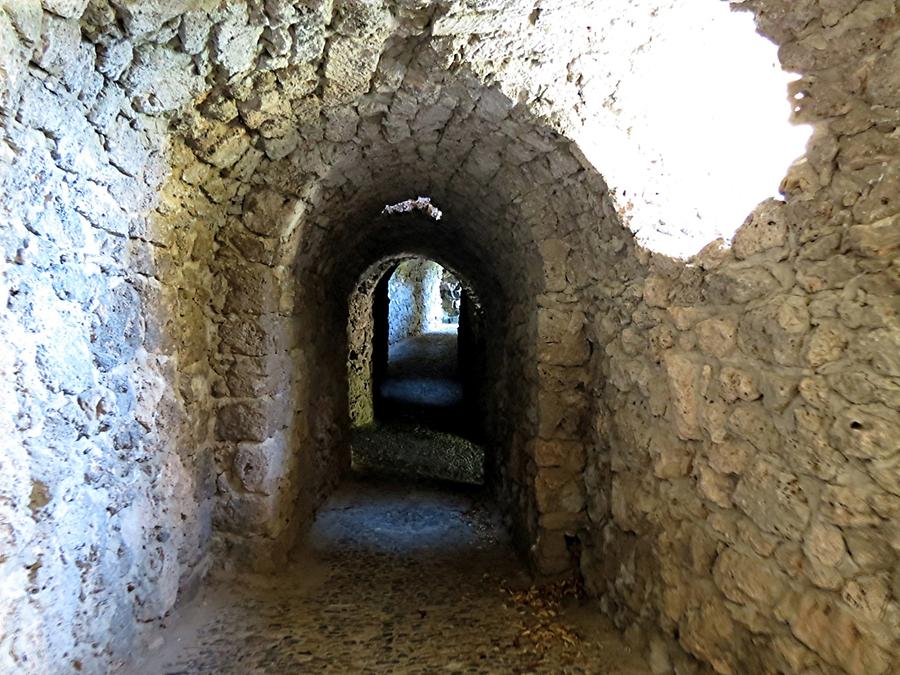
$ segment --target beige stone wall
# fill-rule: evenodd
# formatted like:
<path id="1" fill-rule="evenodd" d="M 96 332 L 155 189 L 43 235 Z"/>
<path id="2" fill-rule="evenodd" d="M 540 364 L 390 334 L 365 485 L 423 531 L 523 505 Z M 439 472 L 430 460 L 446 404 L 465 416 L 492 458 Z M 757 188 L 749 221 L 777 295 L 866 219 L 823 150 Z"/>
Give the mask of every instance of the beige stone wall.
<path id="1" fill-rule="evenodd" d="M 794 166 L 782 185 L 787 202 L 763 202 L 739 231 L 729 251 L 712 247 L 687 264 L 636 252 L 622 268 L 597 280 L 592 338 L 600 349 L 595 372 L 594 439 L 585 476 L 591 525 L 581 569 L 608 611 L 626 625 L 638 618 L 661 627 L 670 640 L 720 673 L 771 672 L 886 673 L 898 670 L 898 513 L 900 494 L 898 467 L 898 291 L 897 154 L 892 142 L 897 122 L 896 74 L 885 67 L 895 48 L 899 28 L 893 3 L 754 3 L 762 29 L 780 43 L 784 65 L 803 74 L 794 89 L 803 93 L 795 117 L 815 126 L 808 158 Z M 659 640 L 651 648 L 658 664 L 681 659 Z"/>

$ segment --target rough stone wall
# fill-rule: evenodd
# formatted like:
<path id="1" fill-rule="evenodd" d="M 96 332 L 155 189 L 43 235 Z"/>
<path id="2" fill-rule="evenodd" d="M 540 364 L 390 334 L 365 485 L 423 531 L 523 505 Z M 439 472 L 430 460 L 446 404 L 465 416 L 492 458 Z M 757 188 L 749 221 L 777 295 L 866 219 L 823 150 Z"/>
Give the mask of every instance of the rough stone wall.
<path id="1" fill-rule="evenodd" d="M 439 317 L 434 316 L 433 309 L 436 305 L 435 298 L 439 291 L 441 267 L 432 261 L 421 259 L 414 259 L 401 263 L 390 278 L 388 290 L 390 302 L 389 307 L 389 343 L 393 344 L 409 337 L 424 334 L 427 330 Z"/>
<path id="2" fill-rule="evenodd" d="M 369 25 L 362 33 L 384 50 L 366 87 L 334 99 L 308 84 L 295 88 L 298 66 L 279 67 L 271 74 L 256 72 L 211 93 L 180 129 L 203 164 L 224 162 L 217 175 L 242 204 L 241 229 L 236 220 L 235 257 L 220 267 L 230 294 L 248 313 L 262 311 L 289 323 L 266 325 L 242 314 L 239 325 L 254 324 L 253 333 L 264 347 L 259 363 L 273 363 L 277 352 L 286 360 L 274 370 L 296 374 L 292 396 L 273 377 L 264 393 L 292 404 L 273 408 L 266 396 L 229 402 L 230 392 L 223 392 L 222 409 L 235 414 L 231 428 L 260 429 L 255 438 L 222 438 L 220 486 L 228 482 L 224 510 L 256 519 L 261 536 L 283 551 L 304 516 L 289 517 L 299 487 L 310 494 L 299 502 L 313 506 L 334 481 L 346 459 L 347 398 L 345 348 L 335 336 L 346 336 L 347 298 L 361 273 L 377 260 L 403 252 L 434 258 L 458 270 L 484 289 L 500 320 L 493 331 L 495 382 L 494 440 L 511 514 L 519 514 L 523 542 L 534 543 L 540 525 L 533 492 L 535 466 L 524 453 L 540 420 L 547 438 L 577 439 L 586 412 L 585 391 L 562 393 L 554 380 L 538 401 L 542 379 L 554 375 L 535 369 L 538 293 L 543 283 L 544 265 L 534 241 L 568 236 L 604 198 L 603 183 L 549 127 L 495 89 L 486 89 L 463 68 L 446 71 L 447 54 L 410 37 L 424 25 L 415 16 L 388 41 Z M 552 281 L 561 301 L 544 325 L 546 352 L 563 350 L 567 354 L 546 356 L 570 367 L 587 362 L 587 341 L 581 328 L 566 338 L 575 295 L 564 279 Z M 534 553 L 543 568 L 561 569 L 571 564 L 562 543 L 564 514 L 549 521 L 554 527 Z M 385 204 L 400 202 L 411 194 L 430 194 L 446 215 L 440 222 L 412 213 L 379 215 Z M 259 450 L 250 468 L 267 476 L 273 489 L 254 497 L 242 474 L 245 466 L 232 460 L 235 442 L 252 442 Z M 285 463 L 266 464 L 268 436 L 294 423 L 302 419 L 301 438 L 290 436 Z M 579 499 L 577 472 L 569 468 L 555 477 L 573 500 L 544 502 L 544 512 L 560 514 Z M 256 562 L 267 559 L 257 546 L 238 543 L 251 524 L 228 525 L 229 546 L 256 552 Z M 227 159 L 213 159 L 219 139 L 238 139 Z M 293 350 L 285 350 L 282 327 L 292 324 L 298 332 Z M 255 169 L 248 179 L 234 177 L 248 155 L 254 155 Z M 275 133 L 286 134 L 287 150 L 268 147 Z M 314 122 L 296 118 L 299 110 L 319 110 Z M 566 222 L 566 233 L 557 233 L 557 222 Z M 265 262 L 254 262 L 267 245 Z M 339 20 L 335 31 L 351 30 Z M 601 211 L 591 222 L 606 222 Z M 553 202 L 551 194 L 570 195 Z M 543 299 L 549 308 L 556 296 Z M 262 309 L 260 298 L 272 298 Z M 252 501 L 255 511 L 241 506 Z"/>
<path id="3" fill-rule="evenodd" d="M 210 527 L 211 470 L 209 376 L 210 228 L 192 226 L 205 218 L 202 195 L 181 195 L 163 186 L 170 162 L 160 110 L 125 91 L 138 92 L 141 69 L 153 49 L 113 43 L 103 27 L 112 10 L 98 3 L 69 2 L 16 2 L 0 3 L 0 108 L 3 124 L 0 146 L 0 239 L 3 249 L 0 288 L 0 351 L 3 355 L 4 447 L 0 455 L 0 578 L 0 671 L 17 673 L 102 672 L 129 655 L 142 623 L 164 616 L 205 570 Z"/>
<path id="4" fill-rule="evenodd" d="M 815 125 L 808 156 L 792 168 L 782 185 L 786 201 L 763 202 L 738 232 L 729 250 L 712 247 L 687 264 L 625 248 L 619 263 L 595 281 L 592 338 L 597 347 L 593 436 L 586 475 L 589 520 L 582 570 L 607 611 L 626 626 L 637 619 L 661 627 L 666 639 L 654 638 L 649 650 L 658 673 L 674 662 L 690 670 L 674 643 L 719 673 L 776 672 L 880 674 L 900 671 L 900 545 L 900 455 L 897 270 L 900 241 L 897 128 L 900 82 L 895 66 L 900 28 L 894 2 L 795 3 L 758 1 L 743 3 L 756 12 L 762 30 L 780 44 L 784 66 L 798 72 L 796 119 Z"/>

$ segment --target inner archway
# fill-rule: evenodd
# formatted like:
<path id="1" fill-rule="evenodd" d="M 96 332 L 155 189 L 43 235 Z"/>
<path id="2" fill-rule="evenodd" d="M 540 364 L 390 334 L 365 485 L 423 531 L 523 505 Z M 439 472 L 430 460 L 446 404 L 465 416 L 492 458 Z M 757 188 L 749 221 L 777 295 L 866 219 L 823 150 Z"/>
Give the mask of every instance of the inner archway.
<path id="1" fill-rule="evenodd" d="M 387 349 L 375 349 L 373 370 L 376 419 L 384 423 L 397 422 L 413 423 L 471 438 L 479 437 L 478 409 L 475 404 L 477 379 L 465 375 L 477 369 L 483 347 L 477 340 L 483 316 L 477 301 L 452 271 L 427 258 L 416 257 L 402 261 L 392 270 L 385 283 L 377 286 L 374 301 L 375 345 L 386 345 Z"/>
<path id="2" fill-rule="evenodd" d="M 482 445 L 485 411 L 481 401 L 481 373 L 486 356 L 483 335 L 484 312 L 475 290 L 464 278 L 432 258 L 412 254 L 392 257 L 371 267 L 351 295 L 347 330 L 348 342 L 348 401 L 354 440 L 353 465 L 377 465 L 383 469 L 481 485 L 485 477 L 485 454 Z"/>

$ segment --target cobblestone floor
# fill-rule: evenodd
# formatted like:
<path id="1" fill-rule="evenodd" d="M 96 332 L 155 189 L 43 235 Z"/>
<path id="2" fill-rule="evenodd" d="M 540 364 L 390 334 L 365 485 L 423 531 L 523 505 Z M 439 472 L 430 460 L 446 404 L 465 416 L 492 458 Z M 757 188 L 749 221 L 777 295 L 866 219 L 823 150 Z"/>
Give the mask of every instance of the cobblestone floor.
<path id="1" fill-rule="evenodd" d="M 132 672 L 189 675 L 332 673 L 600 673 L 636 675 L 650 672 L 642 660 L 624 646 L 618 634 L 594 611 L 560 597 L 560 588 L 532 590 L 523 564 L 514 556 L 495 513 L 477 492 L 452 492 L 446 489 L 359 478 L 345 482 L 321 511 L 316 522 L 288 569 L 274 576 L 244 576 L 212 583 L 163 630 L 161 646 Z"/>

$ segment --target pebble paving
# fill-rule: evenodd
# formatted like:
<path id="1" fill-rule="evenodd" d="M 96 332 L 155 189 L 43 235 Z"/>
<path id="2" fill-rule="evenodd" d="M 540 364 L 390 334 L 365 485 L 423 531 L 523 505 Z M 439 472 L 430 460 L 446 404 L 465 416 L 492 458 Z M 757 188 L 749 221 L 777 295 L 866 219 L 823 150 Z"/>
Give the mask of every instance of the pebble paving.
<path id="1" fill-rule="evenodd" d="M 212 582 L 174 617 L 162 632 L 162 644 L 132 672 L 170 675 L 336 673 L 601 673 L 632 675 L 649 673 L 644 661 L 625 646 L 613 628 L 592 608 L 572 606 L 547 620 L 547 612 L 515 601 L 516 594 L 532 586 L 524 564 L 515 556 L 496 512 L 475 488 L 450 490 L 446 485 L 403 483 L 388 479 L 356 476 L 345 482 L 326 504 L 287 568 L 275 575 L 244 575 Z M 557 629 L 561 635 L 577 636 L 575 642 L 552 639 Z"/>

